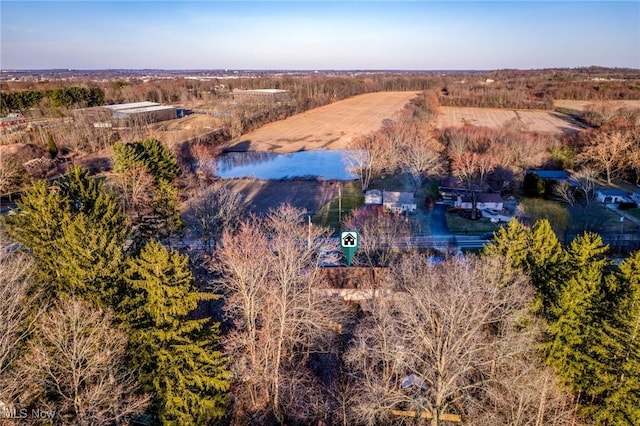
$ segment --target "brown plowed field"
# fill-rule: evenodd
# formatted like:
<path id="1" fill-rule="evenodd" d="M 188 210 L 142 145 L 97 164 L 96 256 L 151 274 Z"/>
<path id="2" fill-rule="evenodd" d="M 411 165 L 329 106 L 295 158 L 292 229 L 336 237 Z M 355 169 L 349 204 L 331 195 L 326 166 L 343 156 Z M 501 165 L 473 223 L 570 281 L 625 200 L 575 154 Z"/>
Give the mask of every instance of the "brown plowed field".
<path id="1" fill-rule="evenodd" d="M 467 125 L 482 126 L 497 129 L 512 121 L 517 122 L 527 131 L 556 134 L 568 134 L 575 133 L 586 128 L 582 124 L 567 115 L 552 111 L 526 110 L 520 110 L 488 108 L 454 107 L 440 107 L 438 122 L 438 128 L 453 127 Z"/>
<path id="2" fill-rule="evenodd" d="M 559 108 L 563 108 L 576 111 L 582 111 L 589 105 L 606 106 L 610 106 L 616 108 L 626 107 L 629 108 L 640 108 L 640 100 L 610 100 L 602 101 L 594 100 L 596 101 L 567 100 L 554 100 L 554 106 Z"/>
<path id="3" fill-rule="evenodd" d="M 327 149 L 346 149 L 353 137 L 371 132 L 380 128 L 383 119 L 390 118 L 416 96 L 416 92 L 380 92 L 361 95 L 301 113 L 280 121 L 270 123 L 233 141 L 226 148 L 230 150 L 241 151 L 249 150 L 258 151 L 293 152 L 302 150 Z"/>

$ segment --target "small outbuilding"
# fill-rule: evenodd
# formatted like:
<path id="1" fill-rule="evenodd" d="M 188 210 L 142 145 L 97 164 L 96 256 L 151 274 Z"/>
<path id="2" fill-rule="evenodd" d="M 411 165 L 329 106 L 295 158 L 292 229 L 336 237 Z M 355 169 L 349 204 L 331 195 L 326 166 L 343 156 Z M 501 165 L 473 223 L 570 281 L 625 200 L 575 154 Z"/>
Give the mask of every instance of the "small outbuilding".
<path id="1" fill-rule="evenodd" d="M 366 191 L 365 196 L 365 204 L 368 205 L 381 205 L 382 203 L 382 194 L 381 190 L 373 189 L 371 190 Z"/>

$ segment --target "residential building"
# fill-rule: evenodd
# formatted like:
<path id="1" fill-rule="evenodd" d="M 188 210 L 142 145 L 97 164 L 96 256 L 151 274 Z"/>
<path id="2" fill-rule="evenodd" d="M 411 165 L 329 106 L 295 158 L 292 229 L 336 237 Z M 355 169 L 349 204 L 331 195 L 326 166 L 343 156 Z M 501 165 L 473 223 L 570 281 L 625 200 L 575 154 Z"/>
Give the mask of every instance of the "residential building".
<path id="1" fill-rule="evenodd" d="M 476 195 L 476 208 L 479 210 L 483 210 L 490 209 L 499 211 L 503 210 L 503 200 L 499 193 L 481 193 Z M 472 210 L 473 206 L 472 203 L 472 199 L 470 195 L 460 195 L 454 204 L 454 207 L 465 210 Z"/>
<path id="2" fill-rule="evenodd" d="M 408 192 L 401 192 L 383 191 L 382 198 L 382 202 L 383 206 L 393 212 L 398 214 L 408 212 L 413 212 L 417 207 L 414 201 L 414 197 L 412 193 Z"/>
<path id="3" fill-rule="evenodd" d="M 449 177 L 444 179 L 440 182 L 439 189 L 439 194 L 442 199 L 450 199 L 454 200 L 461 195 L 468 194 L 473 191 L 478 192 L 485 192 L 488 188 L 487 184 L 482 186 L 474 184 L 469 185 L 465 183 L 454 177 Z"/>
<path id="4" fill-rule="evenodd" d="M 596 189 L 596 199 L 600 202 L 606 204 L 615 204 L 623 202 L 632 202 L 631 194 L 623 190 L 603 188 Z"/>

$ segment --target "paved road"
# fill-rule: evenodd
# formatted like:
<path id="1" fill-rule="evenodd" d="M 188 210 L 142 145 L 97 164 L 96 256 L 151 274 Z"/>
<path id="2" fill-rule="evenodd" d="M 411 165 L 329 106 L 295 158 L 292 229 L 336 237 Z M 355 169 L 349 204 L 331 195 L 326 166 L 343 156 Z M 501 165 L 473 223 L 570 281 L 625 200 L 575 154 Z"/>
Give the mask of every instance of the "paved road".
<path id="1" fill-rule="evenodd" d="M 435 249 L 443 251 L 455 251 L 461 249 L 475 249 L 482 248 L 489 240 L 483 238 L 479 236 L 461 235 L 448 234 L 448 235 L 413 236 L 408 239 L 401 238 L 397 241 L 389 243 L 385 241 L 378 244 L 382 249 L 390 245 L 394 248 L 404 249 L 408 248 L 431 249 Z M 190 248 L 196 250 L 203 250 L 203 240 L 193 239 L 195 240 L 174 240 L 169 243 L 172 248 Z M 330 237 L 331 246 L 339 247 L 339 237 Z"/>

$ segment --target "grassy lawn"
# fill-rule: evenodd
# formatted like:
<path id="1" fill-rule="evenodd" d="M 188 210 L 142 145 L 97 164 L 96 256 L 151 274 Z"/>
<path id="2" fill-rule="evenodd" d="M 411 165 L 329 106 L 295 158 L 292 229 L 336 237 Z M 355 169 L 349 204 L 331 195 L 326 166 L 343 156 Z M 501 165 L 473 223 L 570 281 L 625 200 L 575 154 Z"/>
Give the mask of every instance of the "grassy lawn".
<path id="1" fill-rule="evenodd" d="M 335 198 L 328 204 L 324 206 L 312 220 L 314 224 L 321 226 L 329 227 L 336 231 L 340 230 L 340 218 L 343 220 L 348 217 L 351 211 L 361 206 L 364 202 L 364 197 L 362 193 L 359 181 L 352 181 L 345 184 L 343 189 L 341 202 L 342 206 L 342 210 L 341 215 L 339 207 L 340 203 L 339 198 Z"/>
<path id="2" fill-rule="evenodd" d="M 579 234 L 585 231 L 590 231 L 602 234 L 620 232 L 620 217 L 617 213 L 606 208 L 600 203 L 594 202 L 587 206 L 578 205 L 572 206 L 560 202 L 535 198 L 523 198 L 521 201 L 521 207 L 528 218 L 533 222 L 545 218 L 549 220 L 553 228 L 559 236 L 566 232 L 573 234 Z M 637 226 L 628 222 L 625 225 L 625 229 L 629 232 L 638 230 Z M 640 214 L 640 209 L 633 209 L 626 212 L 631 213 L 636 210 L 636 215 Z"/>
<path id="3" fill-rule="evenodd" d="M 571 214 L 568 209 L 566 204 L 560 202 L 542 199 L 543 198 L 520 198 L 520 207 L 523 211 L 525 216 L 533 223 L 539 220 L 547 219 L 558 236 L 562 235 L 570 226 L 572 222 Z"/>
<path id="4" fill-rule="evenodd" d="M 603 234 L 606 233 L 615 233 L 620 232 L 620 217 L 617 213 L 605 208 L 600 204 L 595 203 L 586 207 L 570 207 L 569 210 L 571 214 L 571 222 L 569 228 L 569 232 L 580 233 L 587 230 Z M 625 224 L 625 230 L 629 232 L 637 230 L 637 226 L 627 221 Z"/>
<path id="5" fill-rule="evenodd" d="M 456 234 L 482 234 L 491 232 L 494 232 L 502 226 L 501 224 L 492 223 L 488 218 L 482 218 L 478 220 L 471 220 L 461 217 L 456 213 L 447 213 L 446 216 L 447 225 L 451 233 Z"/>
<path id="6" fill-rule="evenodd" d="M 374 189 L 390 191 L 413 192 L 414 190 L 414 185 L 411 177 L 405 174 L 400 173 L 394 175 L 386 176 L 373 180 L 368 189 Z"/>
<path id="7" fill-rule="evenodd" d="M 636 208 L 632 209 L 626 210 L 626 213 L 639 219 L 640 219 L 640 208 Z"/>

